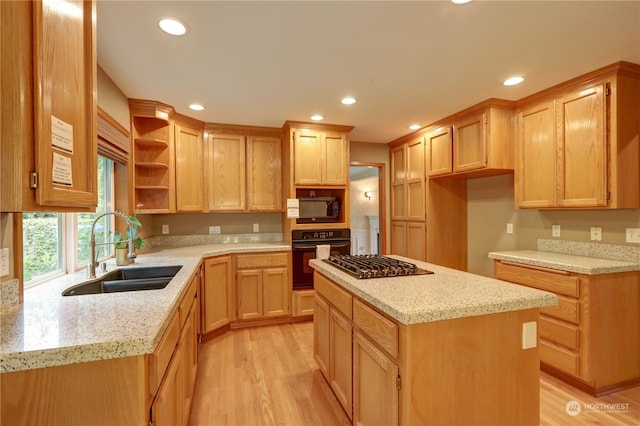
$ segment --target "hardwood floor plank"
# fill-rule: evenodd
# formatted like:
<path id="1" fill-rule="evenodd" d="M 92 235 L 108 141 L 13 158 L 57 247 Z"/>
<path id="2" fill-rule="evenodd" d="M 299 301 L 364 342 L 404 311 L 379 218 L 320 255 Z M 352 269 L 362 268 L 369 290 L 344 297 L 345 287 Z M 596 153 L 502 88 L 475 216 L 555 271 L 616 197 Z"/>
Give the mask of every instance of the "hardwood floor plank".
<path id="1" fill-rule="evenodd" d="M 190 425 L 215 426 L 284 425 L 289 426 L 350 425 L 349 420 L 319 371 L 313 356 L 313 325 L 309 322 L 231 330 L 201 345 L 198 374 L 190 421 Z M 640 425 L 640 387 L 635 388 L 596 398 L 572 387 L 541 371 L 540 390 L 540 422 L 541 426 L 624 425 Z M 570 417 L 565 407 L 571 401 L 576 401 L 580 407 L 579 414 Z"/>

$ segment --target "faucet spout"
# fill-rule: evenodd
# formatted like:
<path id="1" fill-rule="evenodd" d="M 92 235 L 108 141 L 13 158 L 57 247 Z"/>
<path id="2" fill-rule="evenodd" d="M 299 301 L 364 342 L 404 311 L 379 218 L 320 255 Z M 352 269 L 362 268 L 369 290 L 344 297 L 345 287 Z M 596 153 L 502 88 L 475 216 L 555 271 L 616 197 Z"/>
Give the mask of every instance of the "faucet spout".
<path id="1" fill-rule="evenodd" d="M 96 255 L 95 226 L 100 219 L 108 215 L 113 215 L 122 219 L 126 222 L 128 229 L 128 233 L 129 237 L 128 242 L 129 251 L 127 257 L 134 260 L 137 256 L 135 252 L 133 229 L 135 225 L 131 221 L 124 213 L 117 211 L 113 211 L 104 213 L 96 217 L 91 227 L 89 247 L 90 246 L 89 278 L 96 278 L 96 266 L 97 268 Z M 113 244 L 113 242 L 103 243 L 106 244 Z"/>

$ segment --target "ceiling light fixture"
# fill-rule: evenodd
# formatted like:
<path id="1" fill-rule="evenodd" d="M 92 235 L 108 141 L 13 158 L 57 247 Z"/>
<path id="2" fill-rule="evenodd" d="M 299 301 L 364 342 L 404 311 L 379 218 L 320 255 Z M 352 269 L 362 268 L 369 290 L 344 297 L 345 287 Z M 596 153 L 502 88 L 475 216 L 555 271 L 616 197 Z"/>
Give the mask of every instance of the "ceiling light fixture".
<path id="1" fill-rule="evenodd" d="M 520 76 L 515 76 L 517 77 L 513 77 L 509 78 L 503 82 L 503 85 L 507 86 L 511 86 L 519 84 L 523 82 L 524 80 L 524 78 Z"/>
<path id="2" fill-rule="evenodd" d="M 322 115 L 318 114 L 310 116 L 310 119 L 316 121 L 320 121 L 324 119 L 324 117 Z"/>
<path id="3" fill-rule="evenodd" d="M 450 0 L 455 4 L 465 4 L 471 1 L 472 0 Z"/>
<path id="4" fill-rule="evenodd" d="M 160 19 L 159 24 L 160 28 L 165 32 L 172 35 L 178 36 L 186 34 L 187 30 L 187 25 L 175 18 L 167 17 Z"/>
<path id="5" fill-rule="evenodd" d="M 411 124 L 409 127 L 409 129 L 414 130 L 420 129 L 420 124 L 416 124 L 418 123 L 414 124 Z"/>
<path id="6" fill-rule="evenodd" d="M 344 97 L 341 101 L 342 104 L 347 105 L 351 105 L 356 103 L 356 99 L 352 97 Z"/>
<path id="7" fill-rule="evenodd" d="M 204 106 L 200 104 L 197 104 L 193 103 L 195 104 L 190 104 L 189 107 L 192 110 L 196 111 L 200 111 L 204 110 Z"/>

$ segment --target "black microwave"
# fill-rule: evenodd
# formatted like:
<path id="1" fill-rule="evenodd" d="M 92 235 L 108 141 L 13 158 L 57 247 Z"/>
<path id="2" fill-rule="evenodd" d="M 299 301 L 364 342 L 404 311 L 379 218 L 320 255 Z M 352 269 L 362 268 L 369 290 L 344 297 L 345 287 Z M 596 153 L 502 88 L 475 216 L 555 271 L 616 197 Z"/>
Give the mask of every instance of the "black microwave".
<path id="1" fill-rule="evenodd" d="M 325 223 L 336 222 L 339 220 L 340 212 L 340 200 L 336 197 L 306 197 L 302 198 L 298 198 L 299 204 L 299 216 L 296 223 Z"/>

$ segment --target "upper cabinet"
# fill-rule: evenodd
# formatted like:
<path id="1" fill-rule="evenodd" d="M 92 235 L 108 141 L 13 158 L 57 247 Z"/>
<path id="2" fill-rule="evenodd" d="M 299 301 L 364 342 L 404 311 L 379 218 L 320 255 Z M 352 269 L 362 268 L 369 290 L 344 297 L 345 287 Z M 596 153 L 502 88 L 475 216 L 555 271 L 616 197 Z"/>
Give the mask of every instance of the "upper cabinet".
<path id="1" fill-rule="evenodd" d="M 69 1 L 78 13 L 71 16 L 53 2 L 0 2 L 2 18 L 1 37 L 2 64 L 1 127 L 0 161 L 3 179 L 0 203 L 0 211 L 31 211 L 52 210 L 93 211 L 97 204 L 97 183 L 96 92 L 97 70 L 95 4 L 90 1 Z"/>
<path id="2" fill-rule="evenodd" d="M 204 123 L 181 115 L 175 114 L 175 166 L 176 212 L 198 212 L 204 210 L 204 174 L 203 170 L 204 162 L 203 131 Z"/>
<path id="3" fill-rule="evenodd" d="M 293 168 L 291 176 L 295 186 L 343 186 L 348 184 L 349 152 L 349 143 L 348 134 L 351 130 L 352 126 L 324 126 L 307 123 L 285 122 L 285 133 L 290 138 L 291 148 L 290 152 Z"/>
<path id="4" fill-rule="evenodd" d="M 520 101 L 517 113 L 516 205 L 520 208 L 640 208 L 640 191 L 637 184 L 628 184 L 640 180 L 640 66 L 626 63 L 618 63 L 542 92 Z"/>
<path id="5" fill-rule="evenodd" d="M 280 129 L 263 129 L 262 133 L 221 128 L 215 128 L 208 126 L 205 141 L 205 158 L 207 205 L 209 211 L 237 211 L 270 212 L 282 211 L 282 143 Z"/>
<path id="6" fill-rule="evenodd" d="M 426 136 L 427 162 L 427 176 L 431 177 L 440 175 L 451 174 L 453 170 L 453 149 L 452 128 L 449 126 L 440 126 L 429 131 Z"/>
<path id="7" fill-rule="evenodd" d="M 392 220 L 425 220 L 425 154 L 423 137 L 417 137 L 412 140 L 391 148 L 391 189 L 392 193 L 391 204 Z"/>
<path id="8" fill-rule="evenodd" d="M 133 148 L 133 157 L 129 163 L 130 187 L 136 213 L 166 213 L 175 212 L 174 126 L 170 119 L 174 112 L 172 107 L 158 102 L 130 99 L 130 107 Z"/>

